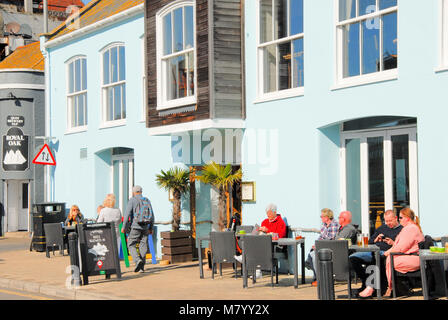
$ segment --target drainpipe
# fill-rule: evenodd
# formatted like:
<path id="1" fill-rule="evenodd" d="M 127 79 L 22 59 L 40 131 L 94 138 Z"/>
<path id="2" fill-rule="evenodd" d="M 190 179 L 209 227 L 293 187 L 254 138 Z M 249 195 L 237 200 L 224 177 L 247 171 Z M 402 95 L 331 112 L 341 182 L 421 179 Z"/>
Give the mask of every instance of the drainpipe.
<path id="1" fill-rule="evenodd" d="M 48 33 L 48 0 L 43 0 L 43 6 L 44 24 L 44 32 L 45 34 Z"/>

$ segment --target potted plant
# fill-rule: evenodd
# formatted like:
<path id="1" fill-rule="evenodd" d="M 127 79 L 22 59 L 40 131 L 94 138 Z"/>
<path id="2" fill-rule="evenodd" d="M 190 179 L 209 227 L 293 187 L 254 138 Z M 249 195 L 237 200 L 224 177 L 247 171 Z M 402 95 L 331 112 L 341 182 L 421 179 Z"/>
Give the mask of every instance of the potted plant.
<path id="1" fill-rule="evenodd" d="M 235 172 L 232 171 L 232 167 L 230 164 L 222 165 L 215 163 L 213 161 L 203 167 L 197 178 L 201 182 L 213 185 L 214 187 L 218 189 L 219 195 L 218 207 L 219 217 L 218 225 L 221 231 L 228 227 L 230 216 L 230 200 L 229 190 L 235 183 L 241 181 L 242 177 L 242 172 L 240 168 Z"/>
<path id="2" fill-rule="evenodd" d="M 191 261 L 193 249 L 191 236 L 192 234 L 191 230 L 180 230 L 181 214 L 181 199 L 182 195 L 188 193 L 190 184 L 189 178 L 190 174 L 190 170 L 183 169 L 178 167 L 174 167 L 165 172 L 163 169 L 157 176 L 156 174 L 156 182 L 159 187 L 173 193 L 172 226 L 171 232 L 161 232 L 162 254 L 163 252 L 162 260 L 168 260 L 172 263 L 179 262 Z"/>

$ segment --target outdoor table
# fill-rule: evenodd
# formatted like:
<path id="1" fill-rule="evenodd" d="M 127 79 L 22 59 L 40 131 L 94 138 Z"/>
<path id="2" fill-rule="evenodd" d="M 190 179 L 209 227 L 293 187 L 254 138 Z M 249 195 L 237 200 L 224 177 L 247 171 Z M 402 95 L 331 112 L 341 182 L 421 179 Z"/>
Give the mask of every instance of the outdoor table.
<path id="1" fill-rule="evenodd" d="M 298 246 L 300 243 L 301 249 L 301 276 L 302 284 L 305 284 L 305 239 L 303 238 L 298 240 L 290 238 L 279 238 L 281 239 L 271 241 L 272 243 L 277 245 L 294 246 L 294 253 L 295 257 L 294 266 L 294 287 L 298 289 Z M 196 238 L 196 243 L 198 250 L 198 255 L 200 276 L 201 280 L 204 277 L 202 258 L 201 245 L 203 241 L 210 241 L 210 235 L 206 235 L 204 236 Z M 237 235 L 241 238 L 245 238 L 241 235 Z"/>
<path id="2" fill-rule="evenodd" d="M 375 256 L 376 265 L 378 272 L 378 281 L 377 286 L 378 284 L 377 291 L 377 299 L 382 299 L 381 290 L 381 282 L 380 261 L 380 248 L 376 245 L 374 245 L 362 246 L 353 245 L 349 247 L 349 250 L 353 250 L 357 252 L 373 252 Z"/>
<path id="3" fill-rule="evenodd" d="M 294 264 L 294 288 L 298 288 L 298 246 L 300 243 L 301 249 L 301 262 L 302 274 L 301 276 L 302 284 L 305 284 L 305 247 L 304 249 L 305 242 L 304 238 L 300 239 L 286 238 L 280 238 L 276 240 L 272 240 L 272 245 L 290 246 L 294 246 L 294 257 L 295 255 Z M 243 287 L 247 287 L 247 277 L 243 277 L 244 279 Z M 245 264 L 243 264 L 243 274 L 247 274 L 247 271 L 245 269 Z M 245 260 L 245 254 L 243 249 L 243 263 Z"/>
<path id="4" fill-rule="evenodd" d="M 422 282 L 422 289 L 425 301 L 429 299 L 429 291 L 426 274 L 426 261 L 432 260 L 433 261 L 439 261 L 448 260 L 448 253 L 431 252 L 430 250 L 426 249 L 419 250 L 420 267 Z M 444 284 L 445 292 L 445 296 L 448 296 L 446 285 L 446 279 L 445 272 L 442 272 L 443 276 L 442 283 Z"/>
<path id="5" fill-rule="evenodd" d="M 298 246 L 300 243 L 301 251 L 301 276 L 302 284 L 305 284 L 305 238 L 297 239 L 298 240 L 291 238 L 280 238 L 277 240 L 272 240 L 272 243 L 277 245 L 286 246 L 293 246 L 294 250 L 294 288 L 298 288 Z"/>

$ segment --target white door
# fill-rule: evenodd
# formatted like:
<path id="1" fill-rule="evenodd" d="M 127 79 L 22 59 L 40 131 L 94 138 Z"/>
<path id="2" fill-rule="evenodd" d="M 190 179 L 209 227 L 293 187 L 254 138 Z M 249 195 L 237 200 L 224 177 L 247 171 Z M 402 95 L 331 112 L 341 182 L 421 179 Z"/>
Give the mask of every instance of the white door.
<path id="1" fill-rule="evenodd" d="M 132 196 L 132 188 L 134 185 L 134 160 L 133 155 L 123 155 L 119 156 L 113 156 L 112 161 L 112 186 L 114 194 L 116 198 L 116 207 L 121 209 L 123 216 L 129 199 Z"/>
<path id="2" fill-rule="evenodd" d="M 364 233 L 370 233 L 382 223 L 384 210 L 395 209 L 397 214 L 401 208 L 408 206 L 418 215 L 417 141 L 416 127 L 409 128 L 343 133 L 342 137 L 341 170 L 343 179 L 341 184 L 342 204 L 342 210 L 350 210 L 353 215 L 353 223 L 359 225 Z"/>
<path id="3" fill-rule="evenodd" d="M 7 183 L 7 206 L 6 210 L 7 214 L 7 232 L 25 231 L 29 230 L 28 229 L 29 203 L 29 181 L 8 180 Z"/>

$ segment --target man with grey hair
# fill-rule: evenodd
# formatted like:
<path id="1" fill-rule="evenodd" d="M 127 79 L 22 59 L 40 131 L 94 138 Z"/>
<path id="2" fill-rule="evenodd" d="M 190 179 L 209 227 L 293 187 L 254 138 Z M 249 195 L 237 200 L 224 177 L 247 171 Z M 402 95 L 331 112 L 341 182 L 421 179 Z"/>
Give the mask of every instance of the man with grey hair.
<path id="1" fill-rule="evenodd" d="M 280 239 L 286 237 L 286 225 L 282 218 L 280 214 L 277 214 L 277 207 L 276 205 L 271 203 L 266 208 L 267 219 L 265 219 L 262 223 L 261 228 L 260 226 L 259 231 L 269 234 L 276 233 Z"/>
<path id="2" fill-rule="evenodd" d="M 128 239 L 128 244 L 130 253 L 135 264 L 134 272 L 144 272 L 144 268 L 148 249 L 148 235 L 152 233 L 152 224 L 143 224 L 134 219 L 137 212 L 141 207 L 143 201 L 148 201 L 151 214 L 152 212 L 152 206 L 147 198 L 142 197 L 142 187 L 137 185 L 132 188 L 133 196 L 134 197 L 130 198 L 125 211 L 122 232 L 125 233 L 130 228 Z M 136 244 L 139 244 L 139 252 L 137 252 Z"/>

